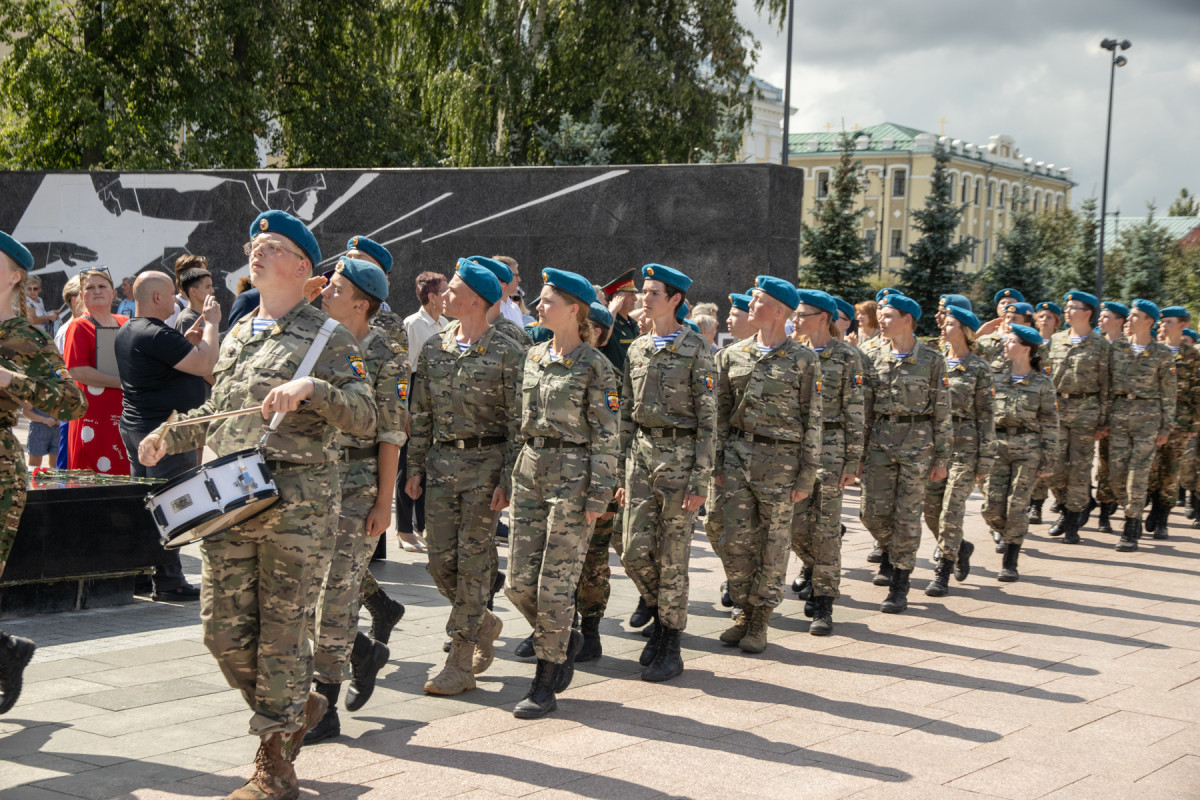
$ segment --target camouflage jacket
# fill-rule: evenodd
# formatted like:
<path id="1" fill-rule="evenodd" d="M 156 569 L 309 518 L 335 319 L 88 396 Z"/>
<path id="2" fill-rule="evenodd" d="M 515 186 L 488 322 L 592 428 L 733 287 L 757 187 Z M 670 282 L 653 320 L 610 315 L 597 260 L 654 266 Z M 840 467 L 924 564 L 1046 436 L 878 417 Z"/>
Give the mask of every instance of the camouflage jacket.
<path id="1" fill-rule="evenodd" d="M 527 350 L 534 344 L 533 339 L 524 329 L 513 322 L 502 314 L 491 325 L 501 333 L 506 336 L 521 347 L 523 352 Z"/>
<path id="2" fill-rule="evenodd" d="M 411 368 L 406 352 L 398 342 L 382 329 L 371 327 L 366 337 L 359 342 L 368 382 L 372 386 L 377 416 L 374 435 L 357 437 L 342 433 L 340 445 L 344 448 L 361 448 L 380 443 L 389 443 L 401 447 L 407 442 L 409 379 Z"/>
<path id="3" fill-rule="evenodd" d="M 430 338 L 422 348 L 410 402 L 411 432 L 408 450 L 409 476 L 423 476 L 428 451 L 433 442 L 475 438 L 502 438 L 506 440 L 504 466 L 500 485 L 508 491 L 519 442 L 520 399 L 519 392 L 523 354 L 522 348 L 494 326 L 464 352 L 460 353 L 456 337 L 460 326 L 456 321 L 441 333 Z"/>
<path id="4" fill-rule="evenodd" d="M 947 466 L 953 447 L 953 430 L 950 405 L 949 382 L 945 374 L 945 358 L 936 350 L 916 341 L 910 353 L 902 359 L 897 359 L 890 345 L 872 348 L 867 353 L 868 362 L 864 384 L 864 401 L 867 445 L 877 424 L 891 424 L 886 418 L 893 416 L 926 416 L 932 428 L 934 451 L 933 467 Z"/>
<path id="5" fill-rule="evenodd" d="M 680 428 L 695 431 L 694 437 L 685 441 L 694 443 L 695 462 L 686 493 L 693 495 L 705 495 L 711 480 L 716 419 L 716 373 L 710 346 L 702 336 L 684 327 L 673 342 L 657 351 L 652 334 L 641 335 L 627 349 L 621 395 L 620 432 L 620 473 L 624 474 L 624 460 L 639 426 L 651 428 Z"/>
<path id="6" fill-rule="evenodd" d="M 984 474 L 990 470 L 995 454 L 995 428 L 992 368 L 985 360 L 973 353 L 954 366 L 947 364 L 947 379 L 954 433 L 954 456 L 975 453 L 978 458 L 976 474 Z"/>
<path id="7" fill-rule="evenodd" d="M 997 439 L 1003 443 L 1010 457 L 1027 454 L 1038 459 L 1037 472 L 1054 472 L 1060 470 L 1058 443 L 1058 423 L 1056 394 L 1052 380 L 1043 373 L 1033 372 L 1015 381 L 1011 375 L 1010 362 L 1004 360 L 1002 368 L 993 371 L 993 384 L 995 391 L 995 424 Z"/>
<path id="8" fill-rule="evenodd" d="M 1190 433 L 1200 430 L 1200 353 L 1191 347 L 1181 346 L 1174 356 L 1175 374 L 1177 385 L 1176 399 L 1175 430 Z"/>
<path id="9" fill-rule="evenodd" d="M 1110 392 L 1112 414 L 1118 411 L 1117 405 L 1121 399 L 1151 401 L 1158 403 L 1159 435 L 1168 436 L 1175 423 L 1177 396 L 1175 360 L 1169 348 L 1160 342 L 1151 341 L 1140 355 L 1135 353 L 1129 340 L 1124 338 L 1112 344 Z"/>
<path id="10" fill-rule="evenodd" d="M 62 422 L 82 417 L 87 408 L 86 397 L 72 379 L 52 340 L 23 317 L 14 317 L 0 323 L 0 366 L 26 377 L 14 377 L 8 387 L 0 391 L 0 459 L 23 465 L 24 460 L 20 446 L 11 432 L 25 404 Z"/>
<path id="11" fill-rule="evenodd" d="M 371 326 L 380 330 L 403 348 L 404 357 L 408 358 L 408 343 L 407 332 L 403 319 L 393 311 L 380 309 L 370 321 Z"/>
<path id="12" fill-rule="evenodd" d="M 266 458 L 305 464 L 319 464 L 338 460 L 340 433 L 365 440 L 374 435 L 377 417 L 369 381 L 357 340 L 344 326 L 338 325 L 309 375 L 313 383 L 313 397 L 296 411 L 287 414 L 265 444 Z M 255 335 L 252 330 L 253 313 L 245 315 L 225 336 L 214 372 L 215 383 L 209 400 L 181 417 L 187 419 L 259 405 L 270 390 L 291 380 L 327 315 L 306 302 L 300 302 L 264 332 Z M 219 457 L 256 446 L 266 425 L 260 414 L 248 414 L 195 425 L 169 428 L 164 437 L 170 453 L 197 449 L 207 444 Z"/>
<path id="13" fill-rule="evenodd" d="M 618 426 L 620 403 L 612 368 L 604 356 L 585 342 L 560 359 L 552 360 L 550 356 L 551 342 L 534 345 L 526 355 L 523 369 L 520 435 L 525 442 L 538 436 L 588 444 L 590 452 L 590 484 L 586 510 L 599 513 L 606 511 L 617 483 Z"/>
<path id="14" fill-rule="evenodd" d="M 1073 424 L 1081 418 L 1095 417 L 1097 427 L 1107 427 L 1110 408 L 1109 385 L 1110 381 L 1111 349 L 1104 337 L 1095 331 L 1090 331 L 1084 339 L 1077 344 L 1072 344 L 1073 333 L 1068 329 L 1057 333 L 1050 339 L 1048 349 L 1043 355 L 1043 371 L 1051 377 L 1057 392 L 1063 395 L 1062 421 L 1066 424 Z"/>
<path id="15" fill-rule="evenodd" d="M 730 345 L 718 352 L 717 438 L 714 462 L 714 474 L 723 474 L 725 444 L 740 431 L 799 444 L 799 468 L 794 488 L 811 494 L 819 467 L 823 438 L 820 366 L 814 352 L 789 338 L 772 351 L 761 355 L 756 336 Z"/>
<path id="16" fill-rule="evenodd" d="M 975 343 L 975 353 L 986 361 L 991 362 L 1003 356 L 1003 338 L 1005 334 L 1000 331 L 983 335 L 978 338 Z"/>
<path id="17" fill-rule="evenodd" d="M 836 453 L 838 460 L 843 461 L 842 474 L 857 474 L 863 454 L 864 426 L 863 384 L 864 378 L 861 353 L 855 347 L 838 340 L 832 340 L 818 355 L 821 380 L 821 400 L 823 416 L 823 435 L 826 443 L 836 443 L 840 427 L 842 443 L 841 452 Z"/>

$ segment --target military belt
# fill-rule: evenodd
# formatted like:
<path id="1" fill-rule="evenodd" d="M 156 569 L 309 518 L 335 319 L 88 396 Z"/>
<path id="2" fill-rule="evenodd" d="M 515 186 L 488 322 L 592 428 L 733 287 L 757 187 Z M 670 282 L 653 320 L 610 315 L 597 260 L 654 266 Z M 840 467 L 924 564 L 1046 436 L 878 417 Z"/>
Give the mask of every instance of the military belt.
<path id="1" fill-rule="evenodd" d="M 1099 392 L 1081 392 L 1071 393 L 1059 392 L 1059 397 L 1066 399 L 1078 399 L 1097 395 Z"/>
<path id="2" fill-rule="evenodd" d="M 320 465 L 288 461 L 276 460 L 266 460 L 266 464 L 269 470 L 273 473 L 282 470 L 292 468 L 314 467 Z"/>
<path id="3" fill-rule="evenodd" d="M 534 449 L 586 448 L 589 444 L 585 443 L 575 442 L 558 438 L 540 437 L 532 437 L 525 441 L 526 445 Z"/>
<path id="4" fill-rule="evenodd" d="M 687 437 L 695 437 L 697 430 L 692 428 L 666 427 L 651 427 L 638 424 L 638 428 L 644 435 L 654 438 L 664 438 L 677 439 Z"/>
<path id="5" fill-rule="evenodd" d="M 898 423 L 912 423 L 929 422 L 932 417 L 928 414 L 917 414 L 913 415 L 903 414 L 885 414 L 880 416 L 880 418 L 889 422 Z"/>
<path id="6" fill-rule="evenodd" d="M 472 449 L 481 449 L 495 446 L 503 444 L 507 441 L 506 437 L 500 436 L 494 436 L 492 437 L 476 437 L 460 439 L 443 440 L 438 442 L 439 445 L 447 448 L 463 450 Z"/>
<path id="7" fill-rule="evenodd" d="M 752 433 L 736 428 L 731 428 L 735 436 L 749 442 L 760 444 L 767 444 L 775 446 L 786 445 L 790 446 L 801 444 L 800 442 L 789 440 L 779 439 L 767 436 Z"/>
<path id="8" fill-rule="evenodd" d="M 350 462 L 374 458 L 378 456 L 378 444 L 366 447 L 358 448 L 345 448 L 341 450 L 339 456 L 340 460 Z"/>

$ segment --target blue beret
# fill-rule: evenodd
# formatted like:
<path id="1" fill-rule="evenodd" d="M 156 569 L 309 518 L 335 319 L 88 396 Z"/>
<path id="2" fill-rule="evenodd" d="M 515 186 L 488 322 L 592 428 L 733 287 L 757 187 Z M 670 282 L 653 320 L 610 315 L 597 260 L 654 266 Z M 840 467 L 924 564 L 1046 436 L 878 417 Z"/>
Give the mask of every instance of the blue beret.
<path id="1" fill-rule="evenodd" d="M 489 270 L 497 279 L 500 283 L 504 284 L 511 283 L 513 279 L 513 274 L 511 268 L 506 264 L 498 260 L 481 256 L 470 256 L 466 260 L 479 265 Z"/>
<path id="2" fill-rule="evenodd" d="M 393 258 L 386 248 L 366 236 L 354 236 L 348 240 L 346 246 L 348 251 L 356 249 L 376 260 L 386 274 L 390 274 L 393 264 Z"/>
<path id="3" fill-rule="evenodd" d="M 1077 291 L 1068 291 L 1064 296 L 1064 302 L 1077 301 L 1095 309 L 1099 308 L 1099 301 L 1095 296 L 1087 292 Z"/>
<path id="4" fill-rule="evenodd" d="M 977 331 L 981 324 L 976 315 L 970 310 L 961 306 L 949 304 L 945 306 L 945 313 L 958 321 L 959 323 L 973 331 Z"/>
<path id="5" fill-rule="evenodd" d="M 790 283 L 782 279 L 766 275 L 760 275 L 755 279 L 754 288 L 763 292 L 785 305 L 791 310 L 795 310 L 799 302 L 796 288 Z"/>
<path id="6" fill-rule="evenodd" d="M 1038 303 L 1034 307 L 1034 311 L 1039 312 L 1045 310 L 1049 310 L 1061 318 L 1063 317 L 1063 311 L 1061 307 L 1050 301 L 1043 301 Z"/>
<path id="7" fill-rule="evenodd" d="M 939 297 L 939 306 L 944 308 L 953 307 L 951 306 L 962 308 L 968 311 L 973 311 L 973 306 L 970 300 L 966 297 L 960 294 L 944 294 Z"/>
<path id="8" fill-rule="evenodd" d="M 883 297 L 879 302 L 879 307 L 891 307 L 903 313 L 910 314 L 916 320 L 920 319 L 922 312 L 921 308 L 917 302 L 901 294 L 895 293 Z"/>
<path id="9" fill-rule="evenodd" d="M 839 313 L 851 320 L 855 317 L 855 308 L 850 303 L 839 297 L 834 296 L 833 299 Z"/>
<path id="10" fill-rule="evenodd" d="M 903 296 L 903 292 L 898 289 L 889 287 L 890 288 L 885 288 L 878 291 L 875 297 L 875 301 L 878 303 L 882 301 L 886 297 L 894 295 L 898 295 Z"/>
<path id="11" fill-rule="evenodd" d="M 1160 309 L 1160 316 L 1163 318 L 1175 318 L 1190 319 L 1191 316 L 1189 311 L 1184 306 L 1171 306 Z"/>
<path id="12" fill-rule="evenodd" d="M 1200 337 L 1195 330 L 1190 328 L 1186 328 L 1182 333 L 1182 335 L 1188 336 L 1197 341 L 1200 342 Z"/>
<path id="13" fill-rule="evenodd" d="M 829 313 L 832 319 L 836 320 L 839 309 L 835 299 L 825 291 L 810 289 L 799 289 L 797 293 L 798 300 L 800 304 L 808 305 Z"/>
<path id="14" fill-rule="evenodd" d="M 256 236 L 265 233 L 276 233 L 289 239 L 298 245 L 314 267 L 322 260 L 319 246 L 315 237 L 302 221 L 288 213 L 277 210 L 269 210 L 258 215 L 250 226 L 249 237 L 252 242 Z"/>
<path id="15" fill-rule="evenodd" d="M 728 295 L 729 300 L 733 307 L 741 310 L 745 312 L 749 312 L 749 304 L 751 300 L 751 295 L 737 293 Z"/>
<path id="16" fill-rule="evenodd" d="M 542 271 L 542 282 L 568 294 L 587 305 L 596 300 L 596 293 L 591 283 L 581 275 L 573 272 L 551 268 L 547 268 Z"/>
<path id="17" fill-rule="evenodd" d="M 1020 301 L 1011 303 L 1005 306 L 1004 311 L 1012 311 L 1015 313 L 1023 315 L 1032 316 L 1034 312 L 1033 307 L 1027 302 Z"/>
<path id="18" fill-rule="evenodd" d="M 1130 305 L 1131 310 L 1139 310 L 1151 317 L 1155 322 L 1159 321 L 1161 315 L 1159 309 L 1156 304 L 1148 300 L 1140 299 L 1134 299 Z"/>
<path id="19" fill-rule="evenodd" d="M 683 324 L 691 329 L 697 333 L 701 333 L 697 323 L 690 319 L 681 320 Z"/>
<path id="20" fill-rule="evenodd" d="M 1108 301 L 1104 301 L 1100 303 L 1100 307 L 1103 309 L 1127 318 L 1130 310 L 1127 306 L 1118 302 Z"/>
<path id="21" fill-rule="evenodd" d="M 333 271 L 340 274 L 365 293 L 378 300 L 386 301 L 388 293 L 388 284 L 387 277 L 379 266 L 367 261 L 345 257 L 337 262 Z"/>
<path id="22" fill-rule="evenodd" d="M 0 231 L 0 251 L 11 257 L 17 266 L 27 271 L 31 270 L 34 265 L 34 260 L 32 255 L 26 247 L 6 233 Z"/>
<path id="23" fill-rule="evenodd" d="M 683 301 L 676 310 L 676 320 L 682 321 L 686 319 L 687 315 L 690 311 L 690 307 L 686 301 Z"/>
<path id="24" fill-rule="evenodd" d="M 1015 324 L 1010 326 L 1010 331 L 1023 341 L 1036 347 L 1040 347 L 1044 341 L 1042 336 L 1034 328 L 1023 325 Z"/>
<path id="25" fill-rule="evenodd" d="M 994 296 L 993 305 L 997 305 L 1003 300 L 1007 298 L 1017 302 L 1024 302 L 1025 298 L 1021 292 L 1013 288 L 1007 288 L 999 290 Z"/>
<path id="26" fill-rule="evenodd" d="M 603 305 L 594 300 L 589 306 L 589 312 L 588 316 L 591 321 L 596 323 L 603 328 L 608 328 L 612 327 L 614 320 L 613 316 L 609 310 Z"/>
<path id="27" fill-rule="evenodd" d="M 681 272 L 668 266 L 651 263 L 643 266 L 641 270 L 644 279 L 656 280 L 685 292 L 689 289 L 693 282 L 690 278 Z"/>
<path id="28" fill-rule="evenodd" d="M 466 285 L 487 303 L 491 305 L 499 301 L 502 295 L 502 288 L 499 280 L 491 271 L 479 263 L 466 259 L 459 259 L 456 272 Z"/>

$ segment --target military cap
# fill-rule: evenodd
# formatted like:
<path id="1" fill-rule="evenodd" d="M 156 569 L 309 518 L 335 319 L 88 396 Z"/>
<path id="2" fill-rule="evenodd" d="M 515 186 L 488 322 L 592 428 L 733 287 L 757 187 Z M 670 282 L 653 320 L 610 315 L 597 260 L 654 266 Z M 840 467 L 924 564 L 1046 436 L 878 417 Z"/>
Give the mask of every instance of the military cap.
<path id="1" fill-rule="evenodd" d="M 1161 313 L 1157 305 L 1148 300 L 1140 299 L 1134 299 L 1130 305 L 1131 311 L 1135 309 L 1141 311 L 1152 318 L 1156 322 L 1160 320 Z"/>
<path id="2" fill-rule="evenodd" d="M 1005 312 L 1011 311 L 1015 313 L 1028 316 L 1032 316 L 1034 312 L 1033 306 L 1026 302 L 1020 301 L 1007 304 L 1004 309 Z"/>
<path id="3" fill-rule="evenodd" d="M 543 283 L 568 294 L 588 306 L 595 298 L 595 292 L 590 281 L 578 274 L 573 272 L 551 268 L 545 268 L 541 275 Z"/>
<path id="4" fill-rule="evenodd" d="M 643 278 L 647 279 L 656 280 L 684 292 L 688 290 L 693 282 L 691 278 L 676 269 L 663 265 L 651 263 L 643 266 L 641 270 Z"/>
<path id="5" fill-rule="evenodd" d="M 612 327 L 614 321 L 613 316 L 609 310 L 603 305 L 594 300 L 589 306 L 589 310 L 588 319 L 606 329 Z"/>
<path id="6" fill-rule="evenodd" d="M 977 316 L 970 310 L 957 305 L 947 305 L 945 308 L 945 313 L 952 317 L 965 327 L 973 331 L 977 331 L 981 324 Z"/>
<path id="7" fill-rule="evenodd" d="M 1129 307 L 1121 303 L 1112 301 L 1104 301 L 1100 303 L 1100 307 L 1111 312 L 1123 317 L 1128 317 L 1130 311 Z"/>
<path id="8" fill-rule="evenodd" d="M 388 250 L 378 243 L 365 236 L 353 236 L 346 242 L 347 251 L 356 249 L 368 255 L 376 261 L 386 274 L 390 274 L 393 264 L 393 259 Z"/>
<path id="9" fill-rule="evenodd" d="M 456 272 L 465 284 L 490 306 L 500 300 L 502 295 L 502 287 L 500 281 L 495 274 L 484 266 L 469 259 L 459 259 L 457 265 Z"/>
<path id="10" fill-rule="evenodd" d="M 690 319 L 684 319 L 680 321 L 695 332 L 700 334 L 700 330 L 697 323 Z"/>
<path id="11" fill-rule="evenodd" d="M 1200 342 L 1200 337 L 1195 330 L 1190 328 L 1183 329 L 1182 335 L 1190 337 L 1194 341 Z"/>
<path id="12" fill-rule="evenodd" d="M 386 301 L 388 293 L 388 280 L 381 267 L 365 260 L 343 257 L 335 265 L 334 272 L 340 274 L 363 292 L 380 301 Z"/>
<path id="13" fill-rule="evenodd" d="M 1040 347 L 1044 341 L 1042 336 L 1034 328 L 1027 326 L 1018 324 L 1010 325 L 1010 332 L 1014 334 L 1021 340 L 1036 347 Z"/>
<path id="14" fill-rule="evenodd" d="M 1044 301 L 1037 303 L 1034 307 L 1034 311 L 1039 312 L 1044 310 L 1048 310 L 1057 315 L 1060 319 L 1063 318 L 1063 309 L 1058 305 L 1050 301 Z"/>
<path id="15" fill-rule="evenodd" d="M 682 321 L 686 319 L 688 314 L 690 311 L 690 307 L 686 301 L 683 301 L 676 310 L 676 320 Z"/>
<path id="16" fill-rule="evenodd" d="M 954 306 L 965 309 L 973 312 L 973 306 L 970 300 L 962 294 L 944 294 L 939 297 L 939 307 L 944 308 Z"/>
<path id="17" fill-rule="evenodd" d="M 315 237 L 305 224 L 299 219 L 286 212 L 278 210 L 268 210 L 258 215 L 249 228 L 249 237 L 252 242 L 256 236 L 265 233 L 275 233 L 289 239 L 299 246 L 301 250 L 314 266 L 322 260 L 319 246 Z"/>
<path id="18" fill-rule="evenodd" d="M 855 315 L 855 309 L 850 303 L 839 297 L 834 296 L 833 299 L 839 313 L 849 319 L 853 319 Z"/>
<path id="19" fill-rule="evenodd" d="M 915 320 L 919 320 L 922 314 L 922 310 L 917 302 L 901 294 L 891 294 L 882 298 L 879 302 L 879 307 L 891 307 L 903 313 L 910 314 Z"/>
<path id="20" fill-rule="evenodd" d="M 27 271 L 31 270 L 34 265 L 34 260 L 30 251 L 22 244 L 6 233 L 0 231 L 0 251 L 9 256 L 15 263 L 19 267 Z"/>
<path id="21" fill-rule="evenodd" d="M 1006 298 L 1016 302 L 1024 302 L 1025 298 L 1019 290 L 1012 288 L 1005 288 L 997 292 L 994 296 L 993 305 L 998 304 Z"/>
<path id="22" fill-rule="evenodd" d="M 479 265 L 489 270 L 497 279 L 500 283 L 504 284 L 511 283 L 513 279 L 513 274 L 511 268 L 506 264 L 498 260 L 481 256 L 470 256 L 466 260 Z"/>
<path id="23" fill-rule="evenodd" d="M 630 268 L 619 276 L 603 286 L 602 288 L 605 294 L 606 298 L 610 298 L 617 293 L 624 292 L 636 293 L 637 290 L 634 281 L 636 273 L 634 269 Z"/>
<path id="24" fill-rule="evenodd" d="M 799 303 L 817 308 L 830 314 L 832 319 L 836 319 L 839 311 L 838 305 L 833 297 L 824 291 L 811 289 L 799 289 L 797 293 Z"/>
<path id="25" fill-rule="evenodd" d="M 733 307 L 741 310 L 745 312 L 749 312 L 749 304 L 752 298 L 750 294 L 735 293 L 728 296 L 729 300 Z"/>
<path id="26" fill-rule="evenodd" d="M 760 275 L 755 279 L 754 288 L 763 292 L 780 302 L 793 311 L 798 305 L 797 289 L 790 283 L 782 279 L 766 275 Z"/>
<path id="27" fill-rule="evenodd" d="M 895 288 L 890 287 L 879 290 L 876 294 L 875 300 L 878 304 L 886 297 L 894 295 L 898 295 L 903 296 L 903 292 Z"/>
<path id="28" fill-rule="evenodd" d="M 1094 309 L 1099 308 L 1099 302 L 1096 296 L 1086 292 L 1073 290 L 1067 292 L 1064 296 L 1064 302 L 1076 301 L 1089 306 Z"/>
<path id="29" fill-rule="evenodd" d="M 1160 314 L 1161 318 L 1174 318 L 1191 319 L 1191 314 L 1184 306 L 1168 306 L 1160 310 Z"/>

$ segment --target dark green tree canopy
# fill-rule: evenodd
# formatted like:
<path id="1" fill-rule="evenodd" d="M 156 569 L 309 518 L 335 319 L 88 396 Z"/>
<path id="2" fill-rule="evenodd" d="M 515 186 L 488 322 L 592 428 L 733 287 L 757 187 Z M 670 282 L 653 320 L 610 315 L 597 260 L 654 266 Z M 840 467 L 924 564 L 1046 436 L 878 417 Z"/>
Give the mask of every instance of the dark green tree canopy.
<path id="1" fill-rule="evenodd" d="M 812 211 L 813 221 L 801 223 L 801 255 L 809 260 L 799 270 L 799 284 L 803 287 L 821 289 L 853 303 L 865 299 L 868 294 L 867 278 L 873 266 L 873 260 L 865 255 L 860 220 L 866 209 L 857 206 L 862 187 L 858 173 L 859 163 L 852 160 L 853 141 L 843 133 L 840 140 L 841 158 L 831 177 L 827 197 L 817 202 Z"/>

